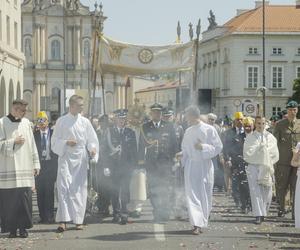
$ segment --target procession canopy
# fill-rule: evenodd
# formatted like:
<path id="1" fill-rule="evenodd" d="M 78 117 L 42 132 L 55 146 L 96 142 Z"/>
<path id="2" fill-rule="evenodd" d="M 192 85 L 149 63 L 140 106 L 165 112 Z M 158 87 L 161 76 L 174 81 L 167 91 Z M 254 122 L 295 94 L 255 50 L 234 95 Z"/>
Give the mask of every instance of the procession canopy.
<path id="1" fill-rule="evenodd" d="M 137 45 L 115 41 L 104 36 L 101 36 L 99 45 L 98 70 L 104 73 L 108 73 L 129 74 L 133 75 L 154 74 L 166 72 L 171 72 L 185 70 L 192 70 L 194 62 L 193 57 L 193 42 L 182 44 L 174 44 L 163 46 L 149 46 Z"/>

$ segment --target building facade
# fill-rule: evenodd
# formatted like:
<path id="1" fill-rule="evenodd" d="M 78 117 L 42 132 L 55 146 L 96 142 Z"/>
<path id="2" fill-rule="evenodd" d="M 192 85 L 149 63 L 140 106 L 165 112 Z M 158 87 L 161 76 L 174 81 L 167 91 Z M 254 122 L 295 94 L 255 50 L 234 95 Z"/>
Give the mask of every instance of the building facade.
<path id="1" fill-rule="evenodd" d="M 22 42 L 26 60 L 24 72 L 24 98 L 30 101 L 29 114 L 29 118 L 33 119 L 39 110 L 45 110 L 52 114 L 62 114 L 66 112 L 68 93 L 76 91 L 81 93 L 87 97 L 91 96 L 92 83 L 91 68 L 93 53 L 93 38 L 96 19 L 96 16 L 102 14 L 102 7 L 91 12 L 88 7 L 84 6 L 77 0 L 41 0 L 37 1 L 31 0 L 25 0 L 22 5 Z M 97 99 L 101 98 L 97 91 Z M 97 85 L 100 84 L 98 79 Z"/>
<path id="2" fill-rule="evenodd" d="M 0 2 L 0 117 L 7 114 L 9 112 L 13 99 L 20 98 L 22 97 L 23 87 L 23 67 L 25 58 L 21 50 L 21 4 L 20 0 L 4 0 Z"/>
<path id="3" fill-rule="evenodd" d="M 250 115 L 255 115 L 262 112 L 262 100 L 261 89 L 263 85 L 262 26 L 263 9 L 261 1 L 256 1 L 256 5 L 254 9 L 248 10 L 238 10 L 237 15 L 222 26 L 217 26 L 214 28 L 204 32 L 199 47 L 199 62 L 197 87 L 199 94 L 199 103 L 201 107 L 203 101 L 201 98 L 205 92 L 209 95 L 210 102 L 212 106 L 212 111 L 223 117 L 227 115 L 231 116 L 236 111 L 242 111 Z M 277 113 L 285 108 L 288 98 L 293 94 L 293 80 L 300 77 L 300 7 L 298 0 L 295 5 L 270 5 L 268 1 L 265 8 L 266 24 L 265 70 L 266 82 L 266 116 L 269 117 L 273 114 Z"/>

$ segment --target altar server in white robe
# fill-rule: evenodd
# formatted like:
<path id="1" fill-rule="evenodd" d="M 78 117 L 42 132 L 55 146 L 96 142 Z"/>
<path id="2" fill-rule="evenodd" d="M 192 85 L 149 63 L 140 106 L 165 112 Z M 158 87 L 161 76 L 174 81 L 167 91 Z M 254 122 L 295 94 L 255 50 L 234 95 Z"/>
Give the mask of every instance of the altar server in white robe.
<path id="1" fill-rule="evenodd" d="M 185 132 L 182 144 L 182 164 L 184 168 L 185 182 L 185 189 L 190 222 L 193 227 L 192 234 L 197 235 L 202 232 L 201 229 L 208 226 L 208 221 L 212 206 L 212 199 L 214 180 L 214 169 L 212 159 L 220 153 L 223 146 L 216 129 L 212 126 L 200 121 L 200 110 L 195 106 L 191 106 L 186 109 L 185 117 L 188 122 L 190 127 Z"/>
<path id="2" fill-rule="evenodd" d="M 56 221 L 60 223 L 57 232 L 62 232 L 66 230 L 66 222 L 72 221 L 76 226 L 77 231 L 83 229 L 82 225 L 84 218 L 86 208 L 87 194 L 87 175 L 89 160 L 98 161 L 99 145 L 97 136 L 89 120 L 81 115 L 83 108 L 83 97 L 74 94 L 69 101 L 69 113 L 57 120 L 53 134 L 51 143 L 53 152 L 59 156 L 58 161 L 57 186 L 58 196 L 58 208 L 56 216 Z"/>
<path id="3" fill-rule="evenodd" d="M 246 137 L 243 150 L 244 160 L 249 164 L 246 168 L 249 186 L 253 215 L 256 217 L 255 224 L 261 224 L 268 212 L 272 198 L 272 190 L 274 170 L 274 165 L 279 159 L 279 153 L 276 138 L 269 132 L 265 130 L 266 120 L 264 117 L 257 116 L 255 120 L 255 130 L 253 133 Z"/>

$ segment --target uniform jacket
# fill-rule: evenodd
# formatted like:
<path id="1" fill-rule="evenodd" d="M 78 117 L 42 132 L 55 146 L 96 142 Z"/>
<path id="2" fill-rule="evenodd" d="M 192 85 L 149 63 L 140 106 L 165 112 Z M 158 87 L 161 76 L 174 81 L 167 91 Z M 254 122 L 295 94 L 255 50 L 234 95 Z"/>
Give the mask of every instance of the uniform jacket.
<path id="1" fill-rule="evenodd" d="M 276 125 L 273 133 L 277 140 L 279 152 L 279 159 L 278 164 L 283 165 L 288 165 L 289 167 L 292 157 L 292 148 L 296 146 L 297 142 L 300 142 L 300 120 L 296 120 L 294 125 L 292 129 L 288 119 L 284 119 L 280 121 L 276 123 Z"/>
<path id="2" fill-rule="evenodd" d="M 112 174 L 117 173 L 129 173 L 137 164 L 137 145 L 136 140 L 135 133 L 131 128 L 125 127 L 123 132 L 121 135 L 117 127 L 109 127 L 109 133 L 107 133 L 107 137 L 108 137 L 105 141 L 106 145 L 106 149 L 108 159 L 107 163 L 112 172 Z M 114 153 L 111 147 L 117 148 L 120 144 L 121 152 Z"/>
<path id="3" fill-rule="evenodd" d="M 243 149 L 244 141 L 246 137 L 246 133 L 237 134 L 236 132 L 236 128 L 234 127 L 232 128 L 227 130 L 224 135 L 223 144 L 224 145 L 223 149 L 224 159 L 227 161 L 231 159 L 233 166 L 233 167 L 237 167 L 238 164 L 243 163 Z"/>
<path id="4" fill-rule="evenodd" d="M 144 160 L 147 162 L 155 161 L 159 160 L 172 161 L 178 151 L 178 146 L 174 124 L 172 123 L 161 121 L 159 127 L 157 128 L 154 126 L 153 121 L 149 121 L 142 126 L 139 148 L 139 160 Z M 153 144 L 150 142 L 155 142 Z"/>

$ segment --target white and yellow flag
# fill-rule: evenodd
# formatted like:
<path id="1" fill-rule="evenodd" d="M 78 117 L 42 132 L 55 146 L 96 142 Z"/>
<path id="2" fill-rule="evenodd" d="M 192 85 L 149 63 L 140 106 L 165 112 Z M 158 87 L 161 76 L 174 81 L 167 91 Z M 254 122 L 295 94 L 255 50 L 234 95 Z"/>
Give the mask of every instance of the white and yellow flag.
<path id="1" fill-rule="evenodd" d="M 149 74 L 153 74 L 165 72 L 170 72 L 182 70 L 192 70 L 194 62 L 193 51 L 193 41 L 185 44 L 175 44 L 164 46 L 150 46 L 136 45 L 115 41 L 103 36 L 102 36 L 100 41 L 98 67 L 102 72 L 107 73 L 130 74 L 134 75 Z"/>

